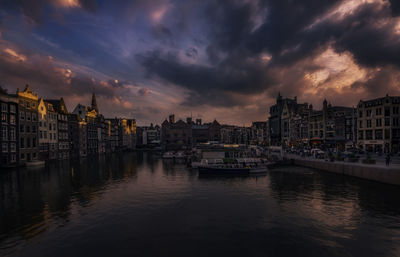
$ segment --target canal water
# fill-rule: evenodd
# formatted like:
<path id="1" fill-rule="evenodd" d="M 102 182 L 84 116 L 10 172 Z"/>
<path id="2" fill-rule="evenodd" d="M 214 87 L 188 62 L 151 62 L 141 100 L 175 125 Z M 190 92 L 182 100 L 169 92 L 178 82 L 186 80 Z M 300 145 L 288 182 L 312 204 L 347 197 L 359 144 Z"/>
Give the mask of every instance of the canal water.
<path id="1" fill-rule="evenodd" d="M 29 170 L 2 171 L 0 175 L 0 256 L 186 256 L 308 256 L 400 256 L 400 188 L 293 166 L 284 167 L 272 170 L 264 176 L 250 177 L 199 177 L 198 173 L 189 169 L 183 164 L 162 161 L 159 156 L 149 153 L 127 153 L 96 159 L 88 159 L 77 163 L 61 162 L 52 164 L 45 168 Z"/>

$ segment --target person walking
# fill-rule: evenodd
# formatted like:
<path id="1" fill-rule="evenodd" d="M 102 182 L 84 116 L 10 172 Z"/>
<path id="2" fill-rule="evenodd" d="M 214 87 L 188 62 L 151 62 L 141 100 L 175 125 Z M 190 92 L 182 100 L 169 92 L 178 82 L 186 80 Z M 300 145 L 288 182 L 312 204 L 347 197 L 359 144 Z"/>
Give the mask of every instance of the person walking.
<path id="1" fill-rule="evenodd" d="M 391 158 L 390 155 L 390 153 L 388 153 L 386 157 L 386 166 L 389 166 Z"/>

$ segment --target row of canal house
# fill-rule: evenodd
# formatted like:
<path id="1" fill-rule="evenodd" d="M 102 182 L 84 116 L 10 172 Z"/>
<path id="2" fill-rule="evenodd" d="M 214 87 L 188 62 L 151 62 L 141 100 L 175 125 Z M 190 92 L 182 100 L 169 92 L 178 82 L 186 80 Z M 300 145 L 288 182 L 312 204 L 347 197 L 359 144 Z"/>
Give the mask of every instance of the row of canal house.
<path id="1" fill-rule="evenodd" d="M 48 99 L 40 98 L 37 93 L 33 92 L 28 84 L 23 91 L 17 90 L 16 94 L 10 94 L 0 88 L 1 123 L 0 130 L 1 134 L 0 141 L 1 148 L 0 157 L 0 167 L 10 167 L 50 160 L 64 160 L 72 158 L 81 158 L 91 155 L 110 153 L 117 151 L 134 149 L 136 144 L 136 121 L 132 119 L 118 118 L 107 119 L 99 113 L 95 95 L 93 93 L 91 106 L 89 107 L 78 104 L 73 112 L 69 113 L 63 98 L 57 99 Z"/>
<path id="2" fill-rule="evenodd" d="M 360 100 L 356 108 L 341 106 L 333 106 L 324 99 L 321 110 L 315 110 L 311 104 L 297 102 L 297 98 L 284 98 L 279 94 L 274 105 L 270 107 L 269 128 L 269 137 L 271 145 L 281 145 L 286 147 L 303 146 L 310 146 L 328 148 L 335 148 L 343 150 L 351 148 L 356 148 L 372 152 L 389 152 L 396 153 L 400 152 L 400 96 L 387 96 L 369 100 Z"/>
<path id="3" fill-rule="evenodd" d="M 276 104 L 270 107 L 269 127 L 270 145 L 280 145 L 288 147 L 311 146 L 329 148 L 338 148 L 343 150 L 347 148 L 355 147 L 356 143 L 356 109 L 351 107 L 337 106 L 333 106 L 324 99 L 322 110 L 315 110 L 311 104 L 305 103 L 298 103 L 296 98 L 284 98 L 279 94 L 277 98 Z"/>

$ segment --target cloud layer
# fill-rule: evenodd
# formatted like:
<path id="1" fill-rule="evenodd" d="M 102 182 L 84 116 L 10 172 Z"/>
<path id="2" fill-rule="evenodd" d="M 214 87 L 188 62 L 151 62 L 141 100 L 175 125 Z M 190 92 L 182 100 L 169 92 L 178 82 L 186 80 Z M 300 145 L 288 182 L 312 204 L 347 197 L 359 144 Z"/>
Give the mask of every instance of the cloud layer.
<path id="1" fill-rule="evenodd" d="M 266 120 L 268 109 L 278 92 L 320 106 L 322 99 L 327 98 L 335 105 L 355 105 L 360 98 L 369 98 L 389 94 L 400 94 L 399 80 L 400 68 L 400 6 L 396 0 L 315 0 L 293 1 L 289 0 L 201 1 L 192 0 L 180 1 L 165 0 L 149 1 L 123 1 L 43 0 L 35 4 L 31 1 L 3 1 L 1 15 L 0 75 L 4 84 L 10 87 L 23 87 L 23 83 L 31 83 L 42 93 L 49 96 L 64 95 L 74 104 L 78 101 L 83 101 L 95 90 L 107 107 L 107 115 L 130 115 L 147 122 L 159 122 L 170 113 L 174 112 L 183 117 L 195 112 L 207 119 L 217 118 L 223 122 L 239 124 L 248 123 L 254 120 Z"/>

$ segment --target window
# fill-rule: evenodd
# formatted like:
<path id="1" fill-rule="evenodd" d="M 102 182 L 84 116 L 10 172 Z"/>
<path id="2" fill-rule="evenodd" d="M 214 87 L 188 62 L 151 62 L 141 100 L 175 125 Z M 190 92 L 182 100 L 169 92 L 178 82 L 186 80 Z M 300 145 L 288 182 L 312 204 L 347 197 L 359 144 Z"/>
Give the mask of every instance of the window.
<path id="1" fill-rule="evenodd" d="M 372 140 L 373 138 L 372 134 L 372 130 L 366 130 L 366 140 Z"/>
<path id="2" fill-rule="evenodd" d="M 44 138 L 47 139 L 47 131 L 43 131 L 44 135 Z"/>
<path id="3" fill-rule="evenodd" d="M 26 140 L 26 147 L 29 148 L 31 147 L 31 140 L 32 139 L 28 138 Z"/>
<path id="4" fill-rule="evenodd" d="M 376 119 L 376 127 L 381 127 L 382 125 L 382 121 L 379 117 L 379 119 Z"/>
<path id="5" fill-rule="evenodd" d="M 359 121 L 359 128 L 363 128 L 363 121 Z"/>
<path id="6" fill-rule="evenodd" d="M 11 154 L 10 157 L 10 161 L 11 163 L 15 163 L 16 161 L 16 155 L 15 154 Z"/>
<path id="7" fill-rule="evenodd" d="M 36 137 L 33 137 L 32 140 L 32 147 L 36 147 Z"/>
<path id="8" fill-rule="evenodd" d="M 2 139 L 3 141 L 7 141 L 8 139 L 8 131 L 6 126 L 3 126 L 2 129 Z"/>
<path id="9" fill-rule="evenodd" d="M 366 110 L 366 117 L 371 117 L 372 111 L 373 110 L 368 109 L 370 110 Z"/>
<path id="10" fill-rule="evenodd" d="M 380 140 L 383 139 L 383 132 L 380 128 L 380 130 L 375 130 L 375 138 L 376 140 Z"/>
<path id="11" fill-rule="evenodd" d="M 36 113 L 32 113 L 32 121 L 37 121 L 37 114 Z"/>
<path id="12" fill-rule="evenodd" d="M 16 106 L 14 105 L 10 105 L 10 113 L 16 113 Z"/>
<path id="13" fill-rule="evenodd" d="M 36 125 L 32 125 L 32 133 L 36 133 Z"/>
<path id="14" fill-rule="evenodd" d="M 367 120 L 367 128 L 371 128 L 372 126 L 372 121 L 371 120 Z"/>
<path id="15" fill-rule="evenodd" d="M 20 125 L 20 132 L 24 132 L 25 125 L 24 127 L 24 125 Z"/>
<path id="16" fill-rule="evenodd" d="M 28 125 L 26 125 L 26 132 L 29 133 L 30 133 L 30 126 Z"/>
<path id="17" fill-rule="evenodd" d="M 20 120 L 24 120 L 25 118 L 25 112 L 21 111 L 20 114 Z"/>
<path id="18" fill-rule="evenodd" d="M 3 112 L 7 112 L 8 111 L 7 104 L 6 103 L 2 103 L 1 106 L 1 111 Z"/>
<path id="19" fill-rule="evenodd" d="M 16 139 L 16 131 L 14 127 L 10 128 L 10 139 L 11 141 L 15 141 Z"/>
<path id="20" fill-rule="evenodd" d="M 8 144 L 6 143 L 2 143 L 2 151 L 3 153 L 7 153 L 8 151 Z"/>
<path id="21" fill-rule="evenodd" d="M 27 100 L 26 105 L 27 106 L 25 107 L 30 108 L 30 104 Z"/>
<path id="22" fill-rule="evenodd" d="M 382 109 L 381 108 L 377 108 L 376 111 L 376 115 L 378 116 L 382 114 Z"/>
<path id="23" fill-rule="evenodd" d="M 10 143 L 10 152 L 11 152 L 15 153 L 16 151 L 16 143 Z"/>
<path id="24" fill-rule="evenodd" d="M 31 120 L 31 113 L 30 112 L 26 112 L 26 120 L 29 121 Z"/>
<path id="25" fill-rule="evenodd" d="M 362 118 L 363 116 L 363 111 L 359 111 L 359 118 Z"/>
<path id="26" fill-rule="evenodd" d="M 13 124 L 13 126 L 16 122 L 15 115 L 14 114 L 10 114 L 10 124 Z"/>
<path id="27" fill-rule="evenodd" d="M 393 114 L 399 114 L 399 107 L 398 106 L 394 106 L 393 109 Z"/>
<path id="28" fill-rule="evenodd" d="M 385 129 L 385 139 L 390 139 L 390 129 Z"/>
<path id="29" fill-rule="evenodd" d="M 20 148 L 24 148 L 25 146 L 25 142 L 24 138 L 20 138 Z M 21 158 L 22 158 L 22 157 L 21 156 Z"/>
<path id="30" fill-rule="evenodd" d="M 39 138 L 42 139 L 43 137 L 42 131 L 40 130 L 39 134 Z"/>
<path id="31" fill-rule="evenodd" d="M 8 114 L 7 116 L 7 113 L 3 113 L 2 112 L 1 117 L 2 122 L 5 122 L 6 123 L 8 119 L 7 118 Z"/>
<path id="32" fill-rule="evenodd" d="M 390 126 L 390 118 L 386 117 L 385 120 L 385 126 Z"/>
<path id="33" fill-rule="evenodd" d="M 385 107 L 385 116 L 390 116 L 390 107 Z"/>
<path id="34" fill-rule="evenodd" d="M 395 118 L 393 118 L 392 126 L 399 126 L 399 118 L 397 117 Z"/>

